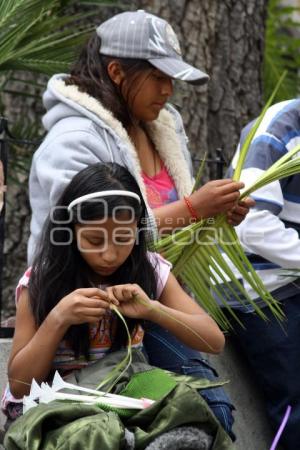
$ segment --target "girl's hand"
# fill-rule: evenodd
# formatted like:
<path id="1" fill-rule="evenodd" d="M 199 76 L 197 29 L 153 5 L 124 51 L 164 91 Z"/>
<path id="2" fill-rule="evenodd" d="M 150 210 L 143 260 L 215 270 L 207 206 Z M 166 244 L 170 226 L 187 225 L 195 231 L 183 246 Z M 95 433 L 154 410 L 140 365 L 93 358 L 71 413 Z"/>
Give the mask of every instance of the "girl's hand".
<path id="1" fill-rule="evenodd" d="M 117 299 L 109 299 L 107 292 L 97 288 L 85 288 L 81 289 L 77 289 L 61 299 L 59 303 L 55 307 L 50 314 L 54 315 L 56 319 L 62 323 L 62 325 L 67 327 L 74 325 L 85 323 L 96 323 L 101 320 L 103 316 L 110 307 L 110 301 L 117 305 L 118 305 Z"/>
<path id="2" fill-rule="evenodd" d="M 239 190 L 244 187 L 244 183 L 240 182 L 236 182 L 230 179 L 225 179 L 221 180 L 216 180 L 208 182 L 202 187 L 189 196 L 192 205 L 197 212 L 199 218 L 207 218 L 212 217 L 220 213 L 226 212 L 232 209 L 237 203 L 240 196 Z"/>
<path id="3" fill-rule="evenodd" d="M 130 318 L 149 319 L 153 308 L 159 303 L 150 299 L 140 286 L 136 284 L 125 284 L 123 285 L 118 285 L 106 288 L 106 290 L 112 302 L 115 301 L 119 302 L 118 310 L 125 316 Z"/>
<path id="4" fill-rule="evenodd" d="M 227 212 L 227 220 L 229 224 L 236 226 L 240 224 L 245 218 L 248 213 L 250 208 L 254 206 L 255 206 L 255 201 L 250 197 L 249 197 L 244 200 L 236 204 L 231 210 Z"/>

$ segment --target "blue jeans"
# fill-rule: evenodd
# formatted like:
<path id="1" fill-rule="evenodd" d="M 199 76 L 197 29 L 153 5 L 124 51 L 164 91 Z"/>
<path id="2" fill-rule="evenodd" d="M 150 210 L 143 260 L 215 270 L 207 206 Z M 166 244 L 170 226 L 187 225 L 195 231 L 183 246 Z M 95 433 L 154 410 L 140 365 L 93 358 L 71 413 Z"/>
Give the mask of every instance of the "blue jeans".
<path id="1" fill-rule="evenodd" d="M 218 376 L 217 372 L 210 366 L 201 353 L 188 347 L 180 342 L 168 331 L 153 323 L 147 322 L 145 328 L 144 346 L 151 365 L 175 372 L 211 380 L 215 380 Z M 234 441 L 235 437 L 232 431 L 233 420 L 232 411 L 234 408 L 229 398 L 222 387 L 214 388 L 199 390 L 199 392 L 206 401 L 217 418 L 225 430 Z"/>
<path id="2" fill-rule="evenodd" d="M 292 407 L 291 413 L 283 434 L 280 440 L 280 444 L 284 450 L 293 450 L 300 449 L 300 293 L 282 301 L 282 307 L 288 320 L 279 324 L 267 307 L 263 309 L 269 320 L 265 322 L 253 313 L 245 313 L 237 312 L 238 317 L 244 325 L 244 329 L 234 323 L 235 333 L 233 337 L 247 359 L 265 397 L 268 416 L 275 433 L 279 427 L 288 405 Z"/>

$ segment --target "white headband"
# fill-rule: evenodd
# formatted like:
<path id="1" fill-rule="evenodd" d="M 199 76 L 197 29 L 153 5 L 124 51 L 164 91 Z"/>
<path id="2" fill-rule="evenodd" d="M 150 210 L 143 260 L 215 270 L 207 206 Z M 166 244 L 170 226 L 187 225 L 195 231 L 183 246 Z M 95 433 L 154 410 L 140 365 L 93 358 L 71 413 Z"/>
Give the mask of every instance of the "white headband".
<path id="1" fill-rule="evenodd" d="M 130 191 L 120 190 L 109 190 L 105 191 L 101 191 L 92 193 L 79 197 L 71 202 L 68 206 L 68 211 L 70 211 L 72 207 L 73 207 L 78 204 L 91 199 L 117 195 L 131 197 L 137 199 L 140 205 L 141 204 L 141 200 L 139 196 L 135 193 Z"/>

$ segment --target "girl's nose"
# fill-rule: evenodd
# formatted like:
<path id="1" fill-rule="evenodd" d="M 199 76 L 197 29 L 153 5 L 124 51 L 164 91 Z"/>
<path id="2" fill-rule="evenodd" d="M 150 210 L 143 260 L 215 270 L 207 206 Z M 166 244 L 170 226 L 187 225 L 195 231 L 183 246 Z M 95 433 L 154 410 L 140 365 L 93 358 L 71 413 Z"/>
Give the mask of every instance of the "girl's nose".
<path id="1" fill-rule="evenodd" d="M 163 95 L 165 95 L 169 97 L 173 94 L 173 81 L 171 78 L 167 78 L 163 80 L 162 91 Z"/>
<path id="2" fill-rule="evenodd" d="M 112 244 L 107 244 L 107 246 L 104 252 L 101 253 L 102 258 L 103 260 L 106 264 L 110 264 L 114 263 L 117 259 L 117 253 L 114 245 Z"/>

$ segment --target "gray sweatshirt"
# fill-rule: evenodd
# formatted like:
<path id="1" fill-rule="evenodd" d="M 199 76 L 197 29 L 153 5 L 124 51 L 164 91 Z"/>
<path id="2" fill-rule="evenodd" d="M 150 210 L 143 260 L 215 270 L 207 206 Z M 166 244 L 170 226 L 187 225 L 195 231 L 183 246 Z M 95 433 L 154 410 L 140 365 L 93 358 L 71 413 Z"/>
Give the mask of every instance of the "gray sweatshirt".
<path id="1" fill-rule="evenodd" d="M 155 237 L 156 229 L 153 213 L 147 203 L 146 191 L 142 176 L 142 172 L 136 150 L 126 130 L 118 120 L 94 98 L 82 92 L 75 86 L 68 86 L 63 82 L 67 75 L 62 74 L 53 76 L 49 81 L 43 100 L 44 105 L 47 111 L 43 119 L 43 124 L 48 133 L 44 140 L 34 155 L 30 174 L 29 187 L 32 216 L 30 228 L 31 232 L 28 247 L 28 263 L 32 263 L 33 254 L 40 236 L 43 225 L 51 207 L 55 206 L 59 198 L 66 186 L 77 172 L 89 165 L 101 162 L 115 162 L 127 168 L 137 181 L 139 185 L 147 206 L 150 226 Z M 189 194 L 192 188 L 192 167 L 190 155 L 186 146 L 187 140 L 180 115 L 170 104 L 161 111 L 157 120 L 146 124 L 147 131 L 175 184 L 179 198 Z"/>

